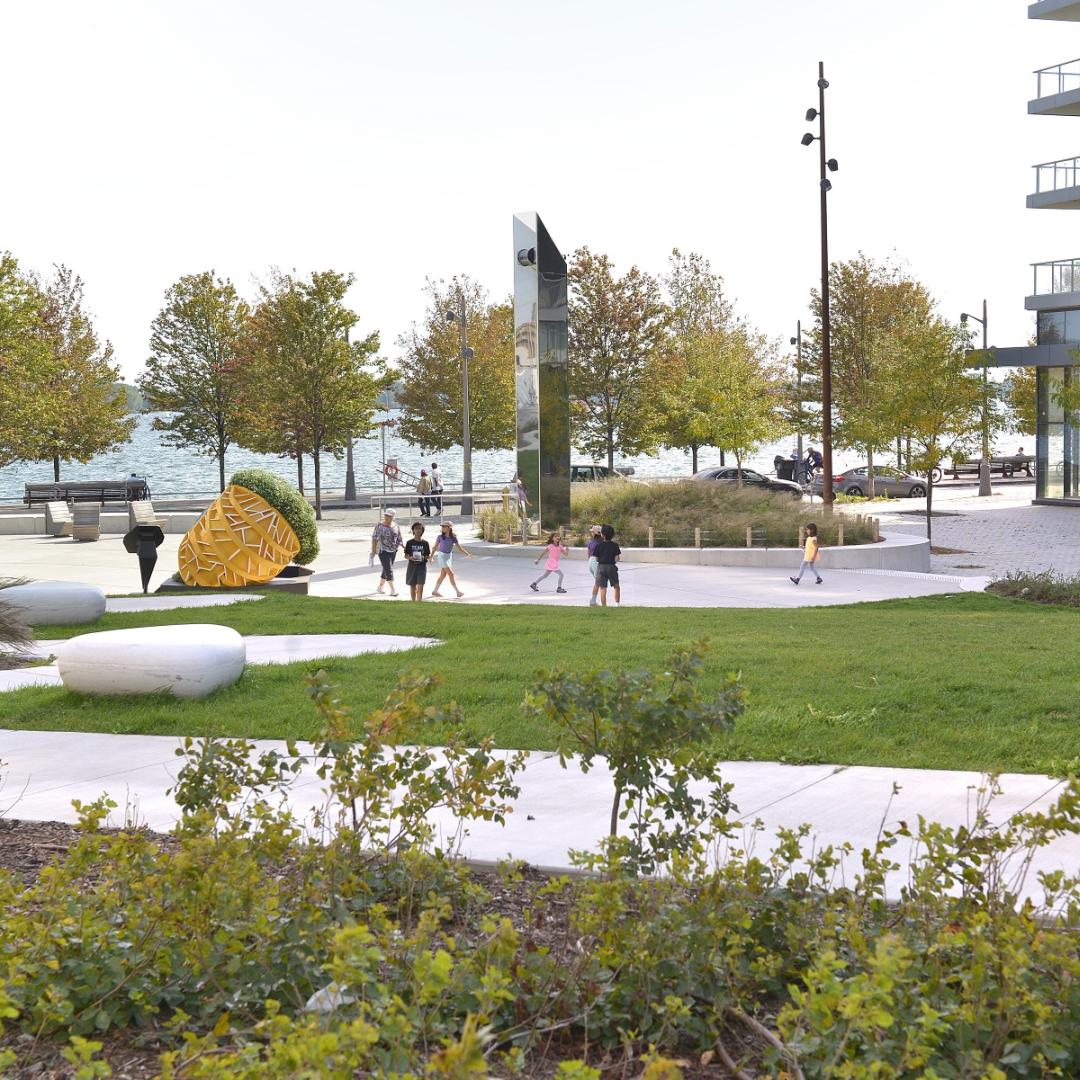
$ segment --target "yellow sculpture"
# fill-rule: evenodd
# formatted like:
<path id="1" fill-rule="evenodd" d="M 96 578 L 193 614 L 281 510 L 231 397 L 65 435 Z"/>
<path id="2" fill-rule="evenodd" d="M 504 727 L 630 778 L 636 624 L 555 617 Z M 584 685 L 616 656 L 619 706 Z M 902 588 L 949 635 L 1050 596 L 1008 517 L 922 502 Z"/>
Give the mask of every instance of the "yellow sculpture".
<path id="1" fill-rule="evenodd" d="M 240 485 L 229 485 L 181 540 L 178 555 L 180 577 L 188 586 L 236 587 L 267 582 L 276 576 L 300 550 L 300 543 L 294 530 L 282 515 L 260 496 Z"/>

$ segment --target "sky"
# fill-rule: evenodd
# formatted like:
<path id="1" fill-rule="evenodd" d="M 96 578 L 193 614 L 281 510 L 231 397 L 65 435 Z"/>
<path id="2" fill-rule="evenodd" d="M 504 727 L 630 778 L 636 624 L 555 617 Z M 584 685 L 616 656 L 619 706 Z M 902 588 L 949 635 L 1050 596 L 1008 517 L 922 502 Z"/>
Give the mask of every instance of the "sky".
<path id="1" fill-rule="evenodd" d="M 359 333 L 380 332 L 383 355 L 394 357 L 397 337 L 424 314 L 424 280 L 468 272 L 498 297 L 512 288 L 512 214 L 536 209 L 564 253 L 585 245 L 609 254 L 618 268 L 663 273 L 671 248 L 701 252 L 722 275 L 739 311 L 770 336 L 787 342 L 820 275 L 817 147 L 800 146 L 806 108 L 817 105 L 817 63 L 826 64 L 829 155 L 840 161 L 829 205 L 831 257 L 897 258 L 929 287 L 950 319 L 989 301 L 990 345 L 1025 345 L 1034 326 L 1022 303 L 1031 290 L 1031 262 L 1080 256 L 1080 216 L 1024 209 L 1036 163 L 1080 154 L 1080 119 L 1027 117 L 1036 69 L 1080 56 L 1080 24 L 1028 22 L 1025 0 L 552 0 L 528 3 L 512 0 L 351 0 L 37 0 L 0 7 L 6 100 L 0 192 L 0 246 L 40 273 L 63 261 L 81 275 L 100 333 L 113 342 L 124 377 L 136 377 L 146 359 L 150 323 L 177 277 L 212 268 L 250 295 L 269 268 L 352 271 Z"/>

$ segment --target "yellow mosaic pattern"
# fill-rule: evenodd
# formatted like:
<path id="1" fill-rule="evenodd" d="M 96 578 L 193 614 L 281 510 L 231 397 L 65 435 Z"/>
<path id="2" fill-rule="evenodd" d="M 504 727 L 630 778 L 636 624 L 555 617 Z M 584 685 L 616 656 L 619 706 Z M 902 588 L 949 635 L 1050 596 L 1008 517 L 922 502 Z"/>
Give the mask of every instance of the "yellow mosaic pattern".
<path id="1" fill-rule="evenodd" d="M 282 515 L 257 494 L 241 486 L 231 484 L 212 504 L 181 541 L 178 554 L 180 576 L 186 585 L 209 587 L 236 587 L 267 582 L 276 576 L 292 559 L 300 549 L 300 543 L 293 529 Z"/>

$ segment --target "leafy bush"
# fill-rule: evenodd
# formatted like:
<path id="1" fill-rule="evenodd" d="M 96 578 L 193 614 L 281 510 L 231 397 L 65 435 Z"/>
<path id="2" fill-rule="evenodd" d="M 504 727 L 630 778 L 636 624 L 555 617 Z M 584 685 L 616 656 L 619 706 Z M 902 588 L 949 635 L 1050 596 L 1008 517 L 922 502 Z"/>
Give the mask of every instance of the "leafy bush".
<path id="1" fill-rule="evenodd" d="M 748 487 L 686 480 L 673 483 L 631 483 L 624 481 L 604 481 L 572 485 L 571 512 L 573 532 L 581 538 L 592 524 L 610 523 L 615 528 L 619 542 L 629 546 L 645 546 L 650 525 L 654 530 L 656 546 L 693 546 L 696 527 L 702 529 L 702 545 L 721 547 L 746 547 L 746 527 L 762 531 L 767 545 L 797 547 L 800 526 L 816 521 L 823 544 L 836 544 L 838 524 L 845 526 L 845 543 L 871 543 L 873 530 L 861 518 L 822 514 L 820 504 L 815 507 L 794 501 L 790 496 Z"/>
<path id="2" fill-rule="evenodd" d="M 0 578 L 0 669 L 20 662 L 15 658 L 26 649 L 32 646 L 34 641 L 32 633 L 19 612 L 13 605 L 4 602 L 2 590 L 7 587 L 25 583 L 25 579 L 8 579 Z"/>
<path id="3" fill-rule="evenodd" d="M 319 543 L 314 510 L 302 495 L 281 478 L 268 471 L 254 468 L 239 470 L 231 476 L 230 483 L 246 488 L 260 496 L 283 516 L 293 529 L 300 543 L 300 549 L 293 561 L 301 565 L 308 565 L 316 559 L 319 553 Z"/>
<path id="4" fill-rule="evenodd" d="M 476 515 L 475 520 L 478 529 L 481 536 L 485 536 L 488 525 L 492 530 L 495 541 L 505 540 L 507 535 L 520 537 L 522 528 L 522 520 L 519 514 L 512 511 L 506 511 L 487 506 Z"/>
<path id="5" fill-rule="evenodd" d="M 1041 572 L 1015 571 L 990 583 L 988 590 L 1003 596 L 1014 597 L 1041 603 L 1080 608 L 1080 575 L 1068 577 L 1049 570 Z"/>

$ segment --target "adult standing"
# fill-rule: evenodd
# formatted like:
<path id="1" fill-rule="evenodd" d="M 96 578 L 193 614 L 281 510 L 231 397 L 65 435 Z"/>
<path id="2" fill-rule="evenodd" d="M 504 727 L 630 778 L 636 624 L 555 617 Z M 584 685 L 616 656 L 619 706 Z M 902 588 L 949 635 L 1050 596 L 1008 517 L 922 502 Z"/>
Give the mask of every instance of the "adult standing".
<path id="1" fill-rule="evenodd" d="M 518 515 L 524 524 L 528 522 L 528 508 L 530 504 L 527 495 L 523 479 L 518 475 L 513 481 L 515 489 L 516 506 Z"/>
<path id="2" fill-rule="evenodd" d="M 431 506 L 431 500 L 429 497 L 432 491 L 432 482 L 425 469 L 420 469 L 420 478 L 416 488 L 417 493 L 419 497 L 419 512 L 421 517 L 426 517 L 430 516 Z"/>
<path id="3" fill-rule="evenodd" d="M 372 547 L 368 565 L 372 564 L 377 554 L 382 568 L 377 592 L 382 594 L 387 583 L 390 587 L 390 595 L 395 597 L 398 595 L 394 585 L 393 565 L 398 549 L 405 547 L 400 530 L 395 522 L 396 512 L 393 508 L 388 508 L 384 511 L 383 520 L 374 527 L 372 535 Z"/>
<path id="4" fill-rule="evenodd" d="M 442 512 L 442 503 L 443 485 L 441 472 L 437 463 L 433 461 L 431 464 L 431 471 L 430 473 L 432 498 L 431 505 L 435 515 L 440 516 Z"/>
<path id="5" fill-rule="evenodd" d="M 453 588 L 460 599 L 464 594 L 458 587 L 452 564 L 453 555 L 455 550 L 471 559 L 473 556 L 461 546 L 453 530 L 452 522 L 442 521 L 440 529 L 440 533 L 435 542 L 435 560 L 440 572 L 431 596 L 440 597 L 439 589 L 444 579 L 448 577 Z"/>

